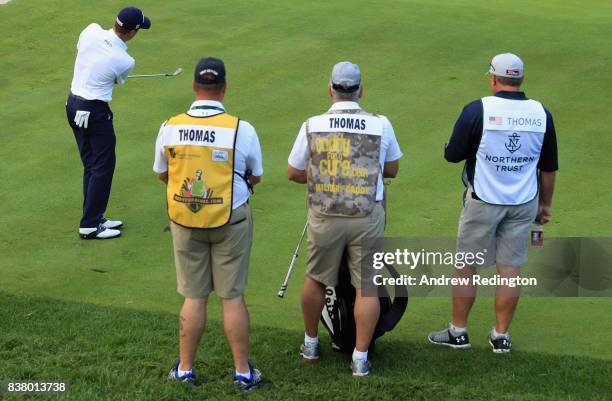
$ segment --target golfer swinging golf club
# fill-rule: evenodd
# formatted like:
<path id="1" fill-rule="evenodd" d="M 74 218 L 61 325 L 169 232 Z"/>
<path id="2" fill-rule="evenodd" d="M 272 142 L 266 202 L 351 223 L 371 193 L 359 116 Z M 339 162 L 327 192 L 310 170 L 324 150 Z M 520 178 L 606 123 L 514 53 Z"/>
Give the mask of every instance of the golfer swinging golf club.
<path id="1" fill-rule="evenodd" d="M 127 52 L 126 42 L 134 38 L 140 29 L 149 29 L 152 23 L 139 8 L 129 7 L 121 10 L 117 16 L 113 28 L 104 31 L 97 23 L 92 23 L 81 32 L 77 45 L 77 52 L 71 89 L 66 104 L 67 118 L 75 137 L 84 169 L 83 176 L 83 209 L 79 232 L 82 239 L 108 239 L 120 236 L 121 221 L 108 220 L 104 215 L 109 200 L 115 165 L 115 150 L 116 138 L 113 125 L 113 114 L 108 105 L 112 98 L 113 87 L 115 83 L 124 84 L 129 73 L 135 65 L 135 61 Z"/>
<path id="2" fill-rule="evenodd" d="M 365 112 L 358 103 L 363 93 L 360 69 L 357 65 L 349 62 L 340 62 L 334 66 L 327 93 L 334 104 L 328 112 L 308 119 L 302 126 L 289 157 L 288 177 L 291 181 L 308 184 L 308 246 L 307 269 L 301 300 L 305 330 L 305 336 L 300 351 L 305 362 L 312 362 L 319 358 L 318 326 L 325 300 L 325 286 L 337 286 L 340 263 L 346 247 L 352 284 L 356 289 L 354 313 L 356 324 L 356 346 L 353 353 L 351 366 L 354 376 L 367 376 L 370 372 L 368 350 L 379 316 L 379 297 L 364 297 L 361 292 L 361 262 L 368 257 L 363 241 L 383 237 L 385 220 L 383 177 L 395 177 L 399 169 L 399 160 L 402 155 L 391 124 L 387 118 Z"/>
<path id="3" fill-rule="evenodd" d="M 261 381 L 260 372 L 251 365 L 248 358 L 249 334 L 249 317 L 243 294 L 247 281 L 253 230 L 251 210 L 248 204 L 250 186 L 258 184 L 263 173 L 260 143 L 254 127 L 247 122 L 226 113 L 222 103 L 227 89 L 225 64 L 219 59 L 210 57 L 200 60 L 196 67 L 193 84 L 196 100 L 188 111 L 168 119 L 160 129 L 156 144 L 154 169 L 160 180 L 167 183 L 167 202 L 174 248 L 178 291 L 185 299 L 180 313 L 179 332 L 180 357 L 169 374 L 169 379 L 192 383 L 196 380 L 193 366 L 198 346 L 205 327 L 208 295 L 214 290 L 220 298 L 225 332 L 235 364 L 234 383 L 239 391 L 249 391 L 257 387 Z"/>
<path id="4" fill-rule="evenodd" d="M 502 277 L 517 277 L 520 273 L 520 266 L 527 262 L 529 230 L 535 220 L 543 225 L 551 219 L 551 208 L 556 172 L 558 168 L 556 134 L 551 114 L 540 102 L 528 99 L 520 89 L 524 76 L 523 61 L 513 53 L 496 55 L 490 63 L 489 78 L 493 96 L 485 97 L 468 104 L 460 115 L 445 151 L 446 160 L 456 163 L 465 160 L 465 171 L 467 178 L 464 205 L 460 218 L 457 245 L 457 252 L 486 252 L 487 257 L 482 266 L 470 266 L 454 270 L 457 277 L 473 277 L 476 268 L 496 264 L 498 274 Z M 428 340 L 435 344 L 462 349 L 471 347 L 467 330 L 468 317 L 475 298 L 476 290 L 471 280 L 468 285 L 453 287 L 452 321 L 447 329 L 429 334 Z M 508 331 L 518 302 L 521 288 L 499 285 L 497 289 L 495 299 L 496 322 L 489 335 L 489 343 L 495 353 L 509 353 L 512 347 Z"/>

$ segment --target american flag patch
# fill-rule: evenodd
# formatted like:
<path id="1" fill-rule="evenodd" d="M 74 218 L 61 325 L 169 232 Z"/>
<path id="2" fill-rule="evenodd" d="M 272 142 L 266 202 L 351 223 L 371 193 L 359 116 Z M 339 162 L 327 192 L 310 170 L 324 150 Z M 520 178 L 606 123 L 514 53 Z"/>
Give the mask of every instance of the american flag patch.
<path id="1" fill-rule="evenodd" d="M 490 116 L 489 119 L 489 124 L 496 125 L 502 125 L 503 123 L 502 117 L 496 117 Z"/>

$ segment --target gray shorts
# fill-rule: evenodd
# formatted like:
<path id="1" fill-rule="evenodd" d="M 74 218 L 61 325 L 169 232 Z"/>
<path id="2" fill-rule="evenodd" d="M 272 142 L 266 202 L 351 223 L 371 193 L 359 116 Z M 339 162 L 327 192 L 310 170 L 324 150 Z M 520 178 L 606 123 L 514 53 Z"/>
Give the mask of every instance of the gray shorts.
<path id="1" fill-rule="evenodd" d="M 468 187 L 464 204 L 460 219 L 458 232 L 457 247 L 457 252 L 484 252 L 484 263 L 475 267 L 486 267 L 497 263 L 508 266 L 519 266 L 526 263 L 528 259 L 528 249 L 530 230 L 538 211 L 538 196 L 528 203 L 512 206 L 494 205 L 472 198 L 472 188 Z"/>

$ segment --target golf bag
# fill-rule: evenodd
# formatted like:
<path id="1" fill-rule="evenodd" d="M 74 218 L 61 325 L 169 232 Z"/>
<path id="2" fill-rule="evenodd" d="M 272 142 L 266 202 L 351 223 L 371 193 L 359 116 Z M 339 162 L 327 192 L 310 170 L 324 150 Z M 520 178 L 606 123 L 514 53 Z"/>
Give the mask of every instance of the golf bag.
<path id="1" fill-rule="evenodd" d="M 355 321 L 353 311 L 356 294 L 355 288 L 350 284 L 350 274 L 344 258 L 340 269 L 337 287 L 327 287 L 325 295 L 325 306 L 322 312 L 321 321 L 330 333 L 332 349 L 337 352 L 352 353 L 355 346 L 356 338 Z M 375 340 L 394 328 L 401 319 L 407 307 L 408 301 L 408 295 L 406 286 L 396 287 L 396 293 L 393 301 L 383 287 L 384 294 L 379 297 L 380 303 L 380 315 L 370 346 L 370 350 L 374 349 Z M 399 276 L 393 266 L 385 265 L 392 277 Z"/>

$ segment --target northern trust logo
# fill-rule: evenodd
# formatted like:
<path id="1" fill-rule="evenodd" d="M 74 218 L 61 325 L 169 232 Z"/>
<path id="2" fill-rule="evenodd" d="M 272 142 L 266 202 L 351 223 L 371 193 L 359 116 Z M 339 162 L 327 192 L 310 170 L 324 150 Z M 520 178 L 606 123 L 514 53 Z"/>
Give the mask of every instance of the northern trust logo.
<path id="1" fill-rule="evenodd" d="M 519 143 L 520 139 L 520 136 L 515 132 L 510 135 L 508 135 L 508 140 L 505 144 L 506 149 L 512 154 L 521 148 L 521 144 Z"/>

